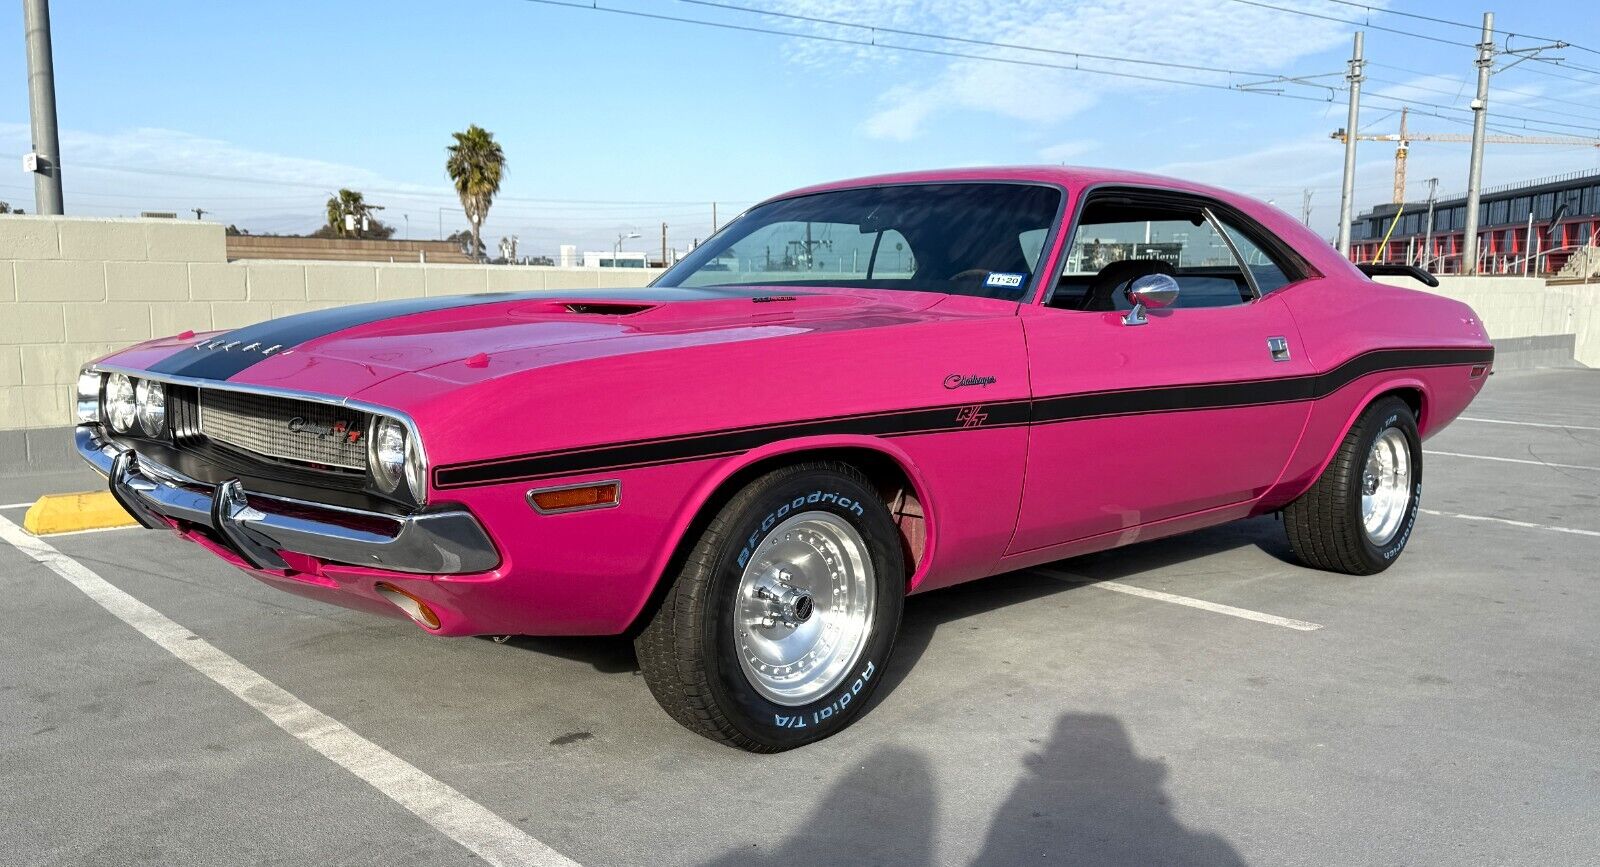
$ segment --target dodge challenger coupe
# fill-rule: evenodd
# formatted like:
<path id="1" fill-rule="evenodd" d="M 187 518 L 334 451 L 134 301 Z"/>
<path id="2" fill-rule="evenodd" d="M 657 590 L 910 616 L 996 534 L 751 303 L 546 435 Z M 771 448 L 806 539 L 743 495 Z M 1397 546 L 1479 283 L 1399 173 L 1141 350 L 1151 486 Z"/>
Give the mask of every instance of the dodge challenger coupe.
<path id="1" fill-rule="evenodd" d="M 223 333 L 186 333 L 141 344 L 87 365 L 78 383 L 76 446 L 143 526 L 173 531 L 268 584 L 310 597 L 407 618 L 434 635 L 630 635 L 647 685 L 668 714 L 694 732 L 753 752 L 789 749 L 836 733 L 863 712 L 888 663 L 906 595 L 1263 513 L 1281 513 L 1293 553 L 1308 566 L 1363 576 L 1388 568 L 1407 545 L 1420 502 L 1423 441 L 1459 415 L 1486 382 L 1494 352 L 1471 308 L 1439 296 L 1374 282 L 1286 213 L 1239 195 L 1186 182 L 1132 173 L 1053 167 L 925 172 L 802 188 L 752 207 L 644 289 L 423 297 L 302 313 Z"/>

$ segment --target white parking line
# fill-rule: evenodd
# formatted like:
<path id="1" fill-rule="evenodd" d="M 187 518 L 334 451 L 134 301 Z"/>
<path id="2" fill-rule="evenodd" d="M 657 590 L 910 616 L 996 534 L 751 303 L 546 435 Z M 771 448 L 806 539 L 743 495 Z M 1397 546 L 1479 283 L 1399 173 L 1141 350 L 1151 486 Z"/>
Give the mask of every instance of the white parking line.
<path id="1" fill-rule="evenodd" d="M 1529 465 L 1566 469 L 1600 472 L 1600 467 L 1559 463 L 1528 459 L 1520 459 L 1432 450 L 1424 450 L 1425 455 L 1450 457 Z"/>
<path id="2" fill-rule="evenodd" d="M 1573 430 L 1600 431 L 1600 427 L 1566 424 L 1544 423 L 1494 419 L 1475 417 L 1461 416 L 1456 419 L 1460 421 L 1493 424 L 1510 425 Z"/>
<path id="3" fill-rule="evenodd" d="M 1045 576 L 1077 584 L 1094 587 L 1153 600 L 1171 603 L 1299 631 L 1313 631 L 1323 628 L 1321 624 L 1298 620 L 1193 598 L 1111 581 L 1101 581 L 1053 569 L 1041 568 L 1032 571 Z"/>
<path id="4" fill-rule="evenodd" d="M 1449 517 L 1466 520 L 1499 523 L 1525 529 L 1534 529 L 1585 536 L 1600 537 L 1600 531 L 1587 530 L 1563 527 L 1489 516 L 1484 516 L 1455 513 L 1426 509 L 1418 509 L 1423 513 L 1436 516 Z"/>
<path id="5" fill-rule="evenodd" d="M 116 587 L 86 567 L 0 517 L 0 538 L 68 581 L 97 604 L 212 681 L 266 716 L 275 725 L 347 770 L 489 863 L 495 865 L 575 865 L 572 861 L 448 785 L 432 777 L 312 707 L 159 612 Z"/>
<path id="6" fill-rule="evenodd" d="M 0 505 L 0 509 L 23 509 L 31 507 L 35 503 L 29 502 L 17 503 Z"/>

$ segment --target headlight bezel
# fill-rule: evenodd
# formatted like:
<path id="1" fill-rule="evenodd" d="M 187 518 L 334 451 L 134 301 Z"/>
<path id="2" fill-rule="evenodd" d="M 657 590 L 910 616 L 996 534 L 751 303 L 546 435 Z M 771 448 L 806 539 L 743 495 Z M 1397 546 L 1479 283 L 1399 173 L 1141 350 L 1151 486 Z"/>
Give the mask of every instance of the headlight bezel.
<path id="1" fill-rule="evenodd" d="M 80 370 L 75 390 L 75 407 L 76 417 L 79 424 L 101 424 L 104 420 L 102 413 L 103 395 L 106 375 L 97 370 L 87 367 Z"/>
<path id="2" fill-rule="evenodd" d="M 425 504 L 429 469 L 425 450 L 415 427 L 408 419 L 377 408 L 366 409 L 370 416 L 368 427 L 368 478 L 374 492 L 382 496 L 399 499 L 419 506 Z M 394 448 L 393 444 L 385 441 L 396 432 L 400 438 L 397 467 L 393 472 L 389 471 L 382 455 L 385 450 Z"/>

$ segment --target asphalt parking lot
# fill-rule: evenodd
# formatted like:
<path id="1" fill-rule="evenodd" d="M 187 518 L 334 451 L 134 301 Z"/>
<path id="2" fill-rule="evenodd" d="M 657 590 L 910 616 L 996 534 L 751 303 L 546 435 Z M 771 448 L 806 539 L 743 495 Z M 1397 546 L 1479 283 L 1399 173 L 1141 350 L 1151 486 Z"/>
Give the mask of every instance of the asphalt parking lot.
<path id="1" fill-rule="evenodd" d="M 1422 517 L 1407 554 L 1386 574 L 1362 579 L 1295 567 L 1272 516 L 913 598 L 895 660 L 875 707 L 850 730 L 818 745 L 776 756 L 748 756 L 683 731 L 654 706 L 624 640 L 434 640 L 409 624 L 336 609 L 275 591 L 162 534 L 125 529 L 48 538 L 49 546 L 174 624 L 148 620 L 143 633 L 18 547 L 0 542 L 0 587 L 10 613 L 0 634 L 0 822 L 7 863 L 454 864 L 481 860 L 437 826 L 478 827 L 551 863 L 614 864 L 1059 864 L 1594 863 L 1600 848 L 1600 737 L 1595 701 L 1600 689 L 1600 370 L 1499 374 L 1464 419 L 1428 443 Z M 372 784 L 327 746 L 348 731 L 456 793 L 431 806 L 412 778 Z M 146 634 L 231 656 L 244 671 L 228 690 Z M 281 728 L 257 707 L 274 704 L 301 721 Z M 410 811 L 390 795 L 398 787 L 414 794 Z M 473 807 L 464 824 L 439 812 Z M 0 515 L 20 525 L 20 507 Z"/>

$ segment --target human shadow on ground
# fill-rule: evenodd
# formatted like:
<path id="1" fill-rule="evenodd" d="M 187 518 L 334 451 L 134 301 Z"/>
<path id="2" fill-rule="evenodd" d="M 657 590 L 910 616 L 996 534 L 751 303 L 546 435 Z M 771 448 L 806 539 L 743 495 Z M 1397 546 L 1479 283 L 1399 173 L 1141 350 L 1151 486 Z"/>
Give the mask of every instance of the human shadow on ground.
<path id="1" fill-rule="evenodd" d="M 1138 756 L 1125 729 L 1117 719 L 1106 715 L 1067 713 L 1058 718 L 1048 742 L 1023 760 L 1020 776 L 991 820 L 976 856 L 968 862 L 977 865 L 1196 865 L 1200 867 L 1239 867 L 1245 863 L 1233 847 L 1218 835 L 1190 829 L 1177 819 L 1163 786 L 1168 770 L 1163 762 Z M 955 862 L 953 853 L 940 852 L 936 834 L 940 801 L 927 758 L 903 747 L 883 747 L 833 784 L 792 832 L 777 845 L 758 840 L 709 862 L 714 867 L 838 864 L 867 865 L 916 865 Z M 963 793 L 944 798 L 946 810 L 961 810 L 970 800 Z"/>
<path id="2" fill-rule="evenodd" d="M 747 865 L 847 865 L 930 864 L 935 861 L 935 782 L 927 759 L 920 753 L 901 747 L 881 747 L 828 789 L 809 814 L 788 837 L 779 842 L 759 838 L 708 863 L 714 867 L 743 867 Z M 754 805 L 757 810 L 772 810 L 774 803 Z"/>

